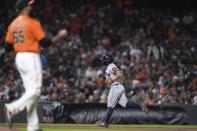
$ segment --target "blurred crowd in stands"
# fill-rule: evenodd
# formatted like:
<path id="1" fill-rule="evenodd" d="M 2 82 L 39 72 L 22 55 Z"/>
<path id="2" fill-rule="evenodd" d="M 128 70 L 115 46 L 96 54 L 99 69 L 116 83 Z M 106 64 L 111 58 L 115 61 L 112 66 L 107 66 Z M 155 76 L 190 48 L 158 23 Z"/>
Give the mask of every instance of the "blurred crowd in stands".
<path id="1" fill-rule="evenodd" d="M 107 96 L 109 88 L 106 86 L 104 76 L 105 67 L 101 66 L 99 58 L 103 53 L 111 53 L 114 57 L 114 61 L 121 70 L 123 75 L 122 82 L 126 88 L 127 95 L 129 100 L 135 102 L 140 103 L 144 101 L 149 105 L 162 104 L 166 105 L 187 104 L 197 104 L 197 18 L 196 9 L 185 8 L 180 10 L 176 9 L 162 8 L 138 7 L 130 0 L 119 0 L 108 2 L 104 0 L 76 0 L 67 1 L 55 0 L 43 0 L 39 5 L 35 7 L 33 13 L 41 22 L 49 37 L 63 27 L 69 29 L 69 35 L 66 39 L 55 45 L 50 46 L 49 48 L 43 49 L 41 57 L 43 68 L 43 86 L 40 101 L 51 101 L 81 103 L 106 103 Z M 5 53 L 3 48 L 6 30 L 8 25 L 16 15 L 13 11 L 7 9 L 13 6 L 13 2 L 9 0 L 0 5 L 0 25 L 1 29 L 0 36 L 0 100 L 13 100 L 19 98 L 24 91 L 21 79 L 15 68 L 14 61 L 14 53 Z"/>

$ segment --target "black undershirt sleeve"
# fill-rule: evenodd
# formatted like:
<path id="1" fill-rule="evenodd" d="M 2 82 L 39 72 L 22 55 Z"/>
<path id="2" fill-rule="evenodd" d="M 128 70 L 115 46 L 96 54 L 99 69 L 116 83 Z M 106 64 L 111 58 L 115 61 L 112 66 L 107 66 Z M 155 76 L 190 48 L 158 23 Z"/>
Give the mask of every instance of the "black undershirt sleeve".
<path id="1" fill-rule="evenodd" d="M 40 45 L 45 48 L 50 46 L 52 43 L 51 39 L 47 37 L 46 37 L 40 41 Z"/>
<path id="2" fill-rule="evenodd" d="M 7 44 L 7 42 L 4 46 L 5 51 L 8 52 L 12 51 L 13 49 L 13 45 L 11 44 Z"/>

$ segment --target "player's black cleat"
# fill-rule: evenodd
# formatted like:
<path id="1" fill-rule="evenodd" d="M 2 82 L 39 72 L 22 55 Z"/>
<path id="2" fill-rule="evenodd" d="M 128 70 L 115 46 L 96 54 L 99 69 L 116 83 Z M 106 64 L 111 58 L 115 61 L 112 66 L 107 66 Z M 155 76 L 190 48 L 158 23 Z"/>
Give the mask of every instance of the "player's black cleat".
<path id="1" fill-rule="evenodd" d="M 103 122 L 98 122 L 97 125 L 104 128 L 108 128 L 108 124 L 107 124 Z"/>
<path id="2" fill-rule="evenodd" d="M 8 110 L 6 106 L 4 108 L 4 114 L 9 128 L 12 128 L 12 117 L 13 117 L 12 113 Z"/>

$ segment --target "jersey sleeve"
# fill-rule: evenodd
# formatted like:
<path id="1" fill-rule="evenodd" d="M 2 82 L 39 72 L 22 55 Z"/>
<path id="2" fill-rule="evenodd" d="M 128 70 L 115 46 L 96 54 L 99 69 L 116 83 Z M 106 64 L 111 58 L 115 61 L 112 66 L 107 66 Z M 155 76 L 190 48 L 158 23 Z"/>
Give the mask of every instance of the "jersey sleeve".
<path id="1" fill-rule="evenodd" d="M 13 38 L 12 31 L 11 33 L 10 26 L 7 31 L 5 42 L 6 40 L 6 43 L 11 44 L 13 43 Z"/>
<path id="2" fill-rule="evenodd" d="M 38 41 L 42 40 L 45 36 L 45 34 L 44 30 L 41 25 L 39 21 L 36 20 L 34 23 L 34 26 L 32 26 L 32 30 L 33 34 L 37 41 Z"/>

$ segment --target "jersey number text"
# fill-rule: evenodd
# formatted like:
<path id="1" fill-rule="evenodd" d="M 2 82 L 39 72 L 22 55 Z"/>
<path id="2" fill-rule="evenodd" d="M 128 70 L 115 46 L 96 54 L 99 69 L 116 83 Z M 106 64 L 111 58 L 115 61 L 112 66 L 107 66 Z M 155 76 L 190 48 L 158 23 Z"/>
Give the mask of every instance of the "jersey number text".
<path id="1" fill-rule="evenodd" d="M 24 43 L 24 38 L 23 31 L 14 31 L 13 33 L 14 43 Z"/>

